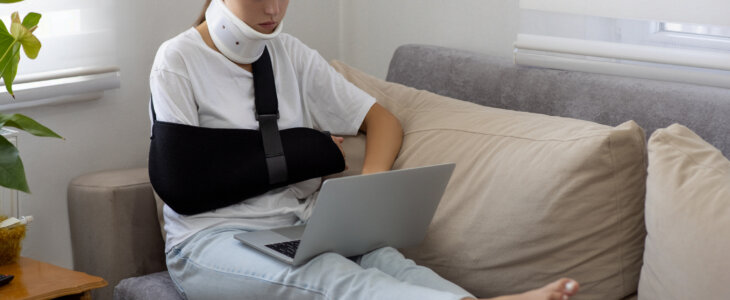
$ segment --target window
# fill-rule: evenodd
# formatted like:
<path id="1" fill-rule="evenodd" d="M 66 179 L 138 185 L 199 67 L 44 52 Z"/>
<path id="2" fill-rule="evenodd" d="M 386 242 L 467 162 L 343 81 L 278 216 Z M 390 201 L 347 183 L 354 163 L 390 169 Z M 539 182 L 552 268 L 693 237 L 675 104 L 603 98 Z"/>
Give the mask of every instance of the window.
<path id="1" fill-rule="evenodd" d="M 720 26 L 701 25 L 684 23 L 664 22 L 654 22 L 654 24 L 649 39 L 658 43 L 680 45 L 686 47 L 703 48 L 711 50 L 730 51 L 730 27 Z"/>
<path id="2" fill-rule="evenodd" d="M 660 22 L 660 32 L 667 33 L 675 33 L 693 35 L 697 36 L 699 38 L 722 38 L 726 39 L 730 38 L 730 28 L 719 26 L 698 25 L 694 24 L 675 23 L 671 22 Z"/>
<path id="3" fill-rule="evenodd" d="M 678 9 L 663 10 L 668 6 L 652 0 L 639 2 L 623 0 L 604 2 L 588 0 L 521 0 L 521 29 L 515 44 L 515 60 L 518 64 L 551 68 L 610 74 L 717 86 L 730 88 L 730 25 L 727 18 L 720 20 L 715 18 L 716 13 L 707 7 L 684 14 Z M 702 20 L 717 21 L 721 25 L 695 25 L 691 23 L 660 21 L 655 19 L 673 20 Z M 709 1 L 708 6 L 730 7 L 730 2 L 714 4 Z M 696 2 L 680 1 L 677 6 L 696 4 Z"/>
<path id="4" fill-rule="evenodd" d="M 0 110 L 7 110 L 53 103 L 96 99 L 102 96 L 104 90 L 119 87 L 119 69 L 116 62 L 117 55 L 115 51 L 117 47 L 114 28 L 115 24 L 113 0 L 35 0 L 9 4 L 0 4 L 0 18 L 9 28 L 11 12 L 18 11 L 22 19 L 29 11 L 43 14 L 35 34 L 43 44 L 36 60 L 27 59 L 22 53 L 17 77 L 13 86 L 16 97 L 14 100 L 2 87 L 0 94 Z"/>

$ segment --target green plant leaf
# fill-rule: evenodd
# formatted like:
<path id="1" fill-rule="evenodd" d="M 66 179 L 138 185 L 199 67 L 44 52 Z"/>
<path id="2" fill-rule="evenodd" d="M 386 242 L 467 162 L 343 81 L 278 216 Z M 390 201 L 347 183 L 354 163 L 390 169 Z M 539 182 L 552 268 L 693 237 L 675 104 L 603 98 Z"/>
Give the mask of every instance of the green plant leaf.
<path id="1" fill-rule="evenodd" d="M 23 19 L 22 24 L 23 26 L 30 30 L 32 28 L 38 24 L 41 18 L 41 14 L 40 14 L 32 12 L 26 15 Z"/>
<path id="2" fill-rule="evenodd" d="M 7 28 L 4 23 L 0 19 L 0 75 L 3 71 L 6 66 L 1 63 L 5 60 L 6 63 L 10 61 L 5 59 L 11 57 L 13 51 L 13 47 L 16 42 L 15 38 L 9 33 Z"/>
<path id="3" fill-rule="evenodd" d="M 0 185 L 8 188 L 22 191 L 28 193 L 30 193 L 25 174 L 23 165 L 18 152 L 17 148 L 4 137 L 0 135 Z"/>
<path id="4" fill-rule="evenodd" d="M 4 114 L 0 113 L 0 127 L 5 126 L 13 127 L 27 132 L 37 136 L 48 137 L 63 138 L 57 134 L 50 129 L 42 125 L 33 119 L 21 114 Z"/>
<path id="5" fill-rule="evenodd" d="M 14 3 L 24 1 L 22 0 L 0 0 L 0 3 Z"/>
<path id="6" fill-rule="evenodd" d="M 17 70 L 17 65 L 19 60 L 16 60 L 20 50 L 20 43 L 14 42 L 11 43 L 9 48 L 4 50 L 3 54 L 0 58 L 0 73 L 4 77 L 6 74 L 6 72 L 12 72 L 12 68 Z M 14 96 L 12 89 L 12 80 L 8 81 L 6 79 L 6 88 L 9 93 Z M 5 71 L 9 69 L 9 71 Z M 10 84 L 7 83 L 10 82 Z"/>
<path id="7" fill-rule="evenodd" d="M 33 59 L 37 57 L 41 47 L 41 43 L 32 33 L 28 33 L 30 34 L 25 35 L 19 40 L 25 53 L 28 58 Z"/>
<path id="8" fill-rule="evenodd" d="M 11 35 L 21 44 L 24 51 L 27 57 L 31 59 L 35 59 L 36 58 L 41 47 L 41 42 L 35 37 L 31 31 L 35 26 L 28 28 L 20 22 L 19 16 L 17 12 L 14 12 L 11 17 L 12 21 L 10 31 Z"/>
<path id="9" fill-rule="evenodd" d="M 17 12 L 14 12 L 11 17 L 12 20 L 10 30 L 11 35 L 15 38 L 18 39 L 22 38 L 25 34 L 30 34 L 28 28 L 24 27 L 20 21 L 19 17 Z"/>
<path id="10" fill-rule="evenodd" d="M 7 28 L 2 20 L 0 20 L 0 53 L 4 53 L 6 49 L 8 49 L 10 46 L 15 40 L 15 39 L 9 32 Z"/>
<path id="11" fill-rule="evenodd" d="M 0 57 L 0 74 L 2 75 L 7 91 L 15 98 L 12 85 L 18 70 L 20 48 L 22 48 L 28 58 L 33 59 L 37 57 L 41 47 L 41 43 L 32 33 L 40 19 L 40 14 L 34 13 L 29 13 L 24 19 L 22 24 L 18 12 L 12 12 L 11 17 L 12 22 L 8 33 L 4 23 L 0 21 L 0 53 L 3 53 Z"/>
<path id="12" fill-rule="evenodd" d="M 15 55 L 13 60 L 9 66 L 3 71 L 2 75 L 6 88 L 10 94 L 14 97 L 14 93 L 12 89 L 12 84 L 17 74 L 19 59 L 20 61 L 20 57 L 19 53 Z"/>
<path id="13" fill-rule="evenodd" d="M 13 31 L 12 25 L 14 24 L 18 24 L 22 25 L 19 15 L 20 14 L 16 11 L 12 13 L 11 14 L 11 34 L 16 37 L 20 36 L 14 32 Z"/>

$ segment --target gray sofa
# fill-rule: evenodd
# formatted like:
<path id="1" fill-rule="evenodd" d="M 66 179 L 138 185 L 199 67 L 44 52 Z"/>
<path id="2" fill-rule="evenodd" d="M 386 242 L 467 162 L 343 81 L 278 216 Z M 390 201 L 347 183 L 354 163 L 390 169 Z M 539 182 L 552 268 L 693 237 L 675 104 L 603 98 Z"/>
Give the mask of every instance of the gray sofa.
<path id="1" fill-rule="evenodd" d="M 581 119 L 612 126 L 631 120 L 635 121 L 649 134 L 655 130 L 677 122 L 688 126 L 728 156 L 730 151 L 730 90 L 710 87 L 568 71 L 515 66 L 510 60 L 460 50 L 424 45 L 406 45 L 397 49 L 391 61 L 387 77 L 388 81 L 491 107 Z M 110 283 L 108 287 L 93 291 L 93 297 L 101 299 L 145 299 L 179 299 L 165 266 L 162 240 L 153 193 L 145 168 L 106 171 L 80 176 L 69 184 L 68 201 L 75 269 L 102 277 Z"/>

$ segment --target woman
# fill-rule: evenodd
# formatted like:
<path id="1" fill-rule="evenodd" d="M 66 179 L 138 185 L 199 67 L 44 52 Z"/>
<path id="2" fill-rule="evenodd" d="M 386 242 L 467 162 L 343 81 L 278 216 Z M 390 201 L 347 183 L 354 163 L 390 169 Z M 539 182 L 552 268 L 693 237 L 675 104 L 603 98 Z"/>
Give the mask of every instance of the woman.
<path id="1" fill-rule="evenodd" d="M 221 128 L 258 129 L 254 108 L 252 63 L 261 57 L 264 47 L 270 55 L 275 79 L 280 116 L 278 128 L 307 127 L 343 135 L 354 135 L 358 130 L 368 133 L 363 174 L 390 170 L 401 146 L 402 130 L 398 120 L 371 97 L 342 78 L 318 53 L 287 34 L 280 34 L 289 0 L 208 0 L 196 26 L 165 42 L 157 53 L 150 78 L 156 120 L 202 127 Z M 164 209 L 167 262 L 170 274 L 182 296 L 191 299 L 396 299 L 474 299 L 465 290 L 443 279 L 429 269 L 416 265 L 392 248 L 382 248 L 352 260 L 333 253 L 323 254 L 298 267 L 291 267 L 245 246 L 232 237 L 239 232 L 287 226 L 306 221 L 322 179 L 312 179 L 270 191 L 242 202 L 207 212 L 191 215 L 180 215 L 166 205 Z M 503 299 L 565 299 L 578 291 L 577 282 L 562 278 L 540 289 Z M 332 141 L 341 148 L 342 137 L 332 136 Z"/>

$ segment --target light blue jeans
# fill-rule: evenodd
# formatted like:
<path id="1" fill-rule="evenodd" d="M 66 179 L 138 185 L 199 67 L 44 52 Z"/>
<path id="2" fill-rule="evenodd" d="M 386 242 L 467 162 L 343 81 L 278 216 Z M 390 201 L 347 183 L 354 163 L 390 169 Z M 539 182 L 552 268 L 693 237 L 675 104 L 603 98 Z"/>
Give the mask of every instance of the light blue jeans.
<path id="1" fill-rule="evenodd" d="M 325 253 L 298 267 L 293 267 L 245 246 L 233 237 L 236 233 L 245 232 L 242 228 L 223 227 L 203 230 L 167 252 L 167 263 L 169 272 L 181 295 L 188 299 L 407 299 L 460 299 L 472 296 L 465 290 L 439 276 L 428 268 L 416 265 L 393 248 L 385 247 L 366 254 L 354 261 L 334 253 Z"/>

